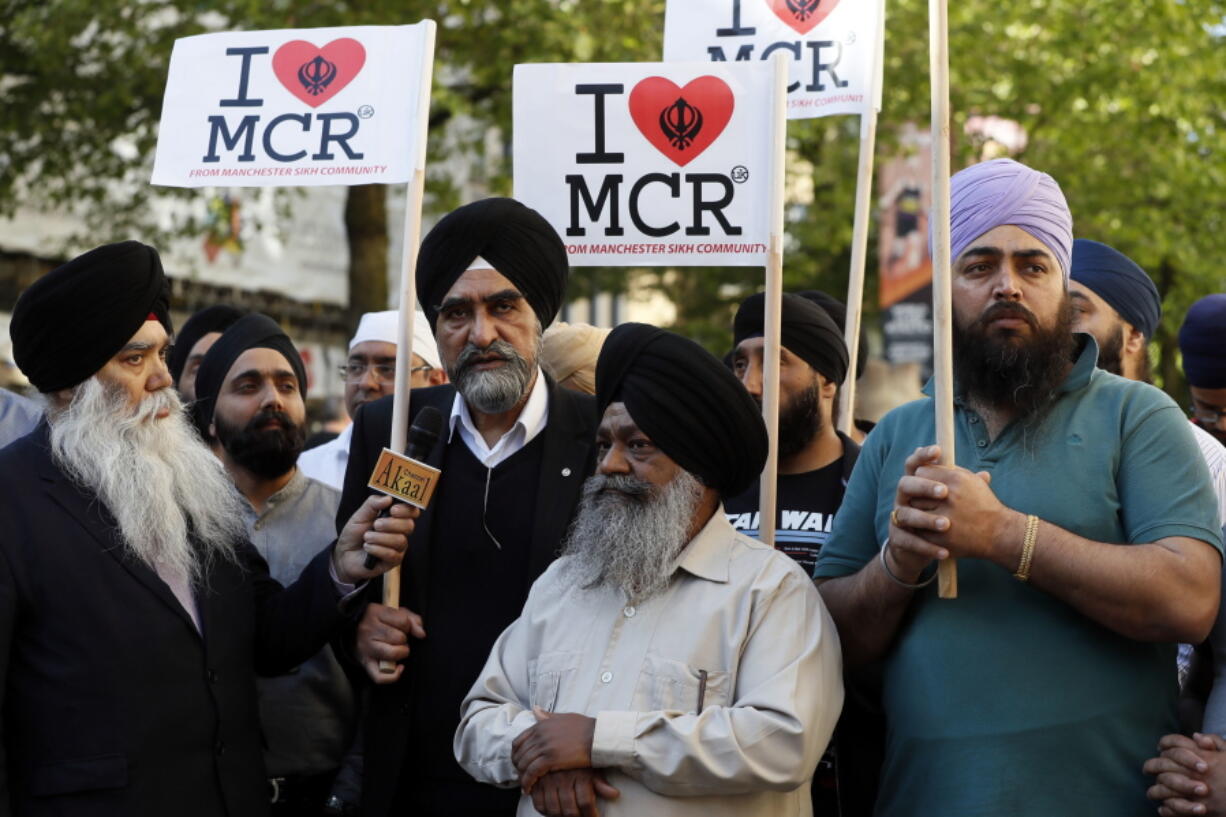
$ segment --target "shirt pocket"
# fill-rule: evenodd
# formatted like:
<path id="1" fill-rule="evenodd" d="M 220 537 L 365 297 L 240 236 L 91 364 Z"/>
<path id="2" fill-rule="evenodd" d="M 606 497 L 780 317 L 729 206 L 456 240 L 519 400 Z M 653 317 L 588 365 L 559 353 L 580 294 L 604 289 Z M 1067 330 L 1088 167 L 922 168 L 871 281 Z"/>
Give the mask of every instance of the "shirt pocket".
<path id="1" fill-rule="evenodd" d="M 697 713 L 706 707 L 730 705 L 732 696 L 732 674 L 726 671 L 693 665 L 648 654 L 640 680 L 641 699 L 649 711 L 662 711 L 680 713 Z"/>
<path id="2" fill-rule="evenodd" d="M 531 707 L 539 706 L 546 711 L 553 711 L 558 699 L 560 690 L 565 680 L 577 671 L 580 655 L 575 652 L 559 652 L 544 653 L 528 663 L 529 703 Z"/>

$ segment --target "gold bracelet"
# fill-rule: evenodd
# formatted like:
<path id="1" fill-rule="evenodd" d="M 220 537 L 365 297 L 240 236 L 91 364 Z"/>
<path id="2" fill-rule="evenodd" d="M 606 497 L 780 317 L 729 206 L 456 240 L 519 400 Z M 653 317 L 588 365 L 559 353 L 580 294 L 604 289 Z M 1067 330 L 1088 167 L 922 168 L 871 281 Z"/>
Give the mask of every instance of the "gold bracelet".
<path id="1" fill-rule="evenodd" d="M 1021 558 L 1017 571 L 1013 574 L 1015 578 L 1023 582 L 1028 582 L 1038 531 L 1039 519 L 1035 514 L 1027 515 L 1027 521 Z"/>

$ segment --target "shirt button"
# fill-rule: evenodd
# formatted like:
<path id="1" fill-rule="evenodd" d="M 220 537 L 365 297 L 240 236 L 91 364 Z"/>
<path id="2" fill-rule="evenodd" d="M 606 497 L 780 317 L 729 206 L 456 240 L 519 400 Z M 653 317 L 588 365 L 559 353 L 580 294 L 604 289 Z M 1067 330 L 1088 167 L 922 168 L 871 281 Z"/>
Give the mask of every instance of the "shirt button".
<path id="1" fill-rule="evenodd" d="M 561 475 L 564 477 L 569 477 L 572 472 L 570 468 L 566 467 L 561 470 Z"/>
<path id="2" fill-rule="evenodd" d="M 259 531 L 262 527 L 262 521 L 256 521 L 254 525 L 254 529 Z"/>
<path id="3" fill-rule="evenodd" d="M 987 443 L 986 440 L 977 440 L 977 446 L 981 448 L 985 447 Z"/>
<path id="4" fill-rule="evenodd" d="M 215 670 L 209 669 L 207 672 L 207 679 L 209 683 L 216 684 L 218 680 L 218 676 Z"/>
<path id="5" fill-rule="evenodd" d="M 600 679 L 603 683 L 607 684 L 611 682 L 613 678 L 613 674 L 609 671 L 605 671 L 600 677 Z"/>
<path id="6" fill-rule="evenodd" d="M 634 617 L 636 613 L 636 610 L 634 606 L 627 606 L 623 611 L 624 616 L 628 618 Z"/>
<path id="7" fill-rule="evenodd" d="M 221 756 L 225 754 L 226 749 L 226 745 L 222 740 L 218 739 L 215 744 L 215 753 L 217 756 Z"/>
<path id="8" fill-rule="evenodd" d="M 976 424 L 978 421 L 978 417 L 973 415 L 969 417 L 969 422 L 972 424 Z"/>

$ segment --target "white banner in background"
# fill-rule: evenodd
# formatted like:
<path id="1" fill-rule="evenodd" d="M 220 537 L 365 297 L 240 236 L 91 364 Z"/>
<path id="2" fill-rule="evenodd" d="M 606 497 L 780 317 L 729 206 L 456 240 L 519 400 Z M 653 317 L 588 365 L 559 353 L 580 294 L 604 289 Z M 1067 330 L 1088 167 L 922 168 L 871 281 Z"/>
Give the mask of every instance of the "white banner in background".
<path id="1" fill-rule="evenodd" d="M 844 114 L 864 114 L 872 107 L 881 108 L 878 74 L 882 36 L 879 17 L 883 12 L 879 0 L 666 0 L 664 55 L 666 61 L 708 60 L 716 63 L 767 60 L 778 50 L 792 58 L 788 103 L 789 120 Z"/>
<path id="2" fill-rule="evenodd" d="M 514 197 L 541 212 L 565 240 L 571 266 L 765 266 L 769 243 L 771 168 L 771 71 L 768 62 L 734 64 L 689 63 L 565 64 L 519 64 L 514 71 Z"/>
<path id="3" fill-rule="evenodd" d="M 430 92 L 422 83 L 427 28 L 435 25 L 429 20 L 415 25 L 387 27 L 351 27 L 235 32 L 200 35 L 177 40 L 170 61 L 152 184 L 176 187 L 345 185 L 406 182 L 419 162 L 415 122 L 420 94 Z"/>

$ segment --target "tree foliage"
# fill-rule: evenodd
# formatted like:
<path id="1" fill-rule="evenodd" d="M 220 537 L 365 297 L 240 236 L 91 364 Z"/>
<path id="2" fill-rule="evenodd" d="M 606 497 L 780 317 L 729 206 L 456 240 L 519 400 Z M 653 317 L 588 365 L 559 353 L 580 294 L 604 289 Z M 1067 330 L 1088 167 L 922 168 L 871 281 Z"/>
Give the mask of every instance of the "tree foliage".
<path id="1" fill-rule="evenodd" d="M 428 16 L 439 21 L 438 66 L 432 109 L 428 208 L 440 213 L 460 202 L 454 181 L 438 171 L 444 158 L 457 157 L 477 183 L 493 193 L 510 193 L 511 68 L 518 62 L 659 60 L 664 0 L 446 0 L 441 4 L 383 0 L 318 3 L 310 0 L 146 0 L 137 4 L 112 0 L 9 0 L 0 27 L 0 213 L 33 204 L 77 205 L 101 241 L 147 218 L 148 177 L 172 39 L 208 30 L 408 23 Z M 1226 289 L 1221 259 L 1226 249 L 1226 120 L 1225 4 L 1219 0 L 1152 0 L 1140 4 L 1099 0 L 961 0 L 951 4 L 950 43 L 955 167 L 974 161 L 984 146 L 964 129 L 969 117 L 995 115 L 1020 122 L 1029 139 L 1017 158 L 1052 174 L 1061 184 L 1074 211 L 1077 234 L 1111 243 L 1137 260 L 1158 281 L 1166 312 L 1157 340 L 1158 372 L 1168 390 L 1182 398 L 1172 337 L 1188 305 L 1203 293 Z M 857 148 L 857 121 L 845 117 L 794 122 L 788 127 L 794 182 L 813 191 L 789 207 L 785 286 L 846 291 Z M 903 124 L 928 122 L 927 3 L 923 0 L 888 0 L 884 105 L 877 157 L 890 156 Z M 676 302 L 679 328 L 723 352 L 735 302 L 761 283 L 762 273 L 753 267 L 640 272 Z M 626 270 L 578 269 L 575 293 L 624 282 Z M 868 312 L 874 311 L 875 242 L 870 241 Z"/>

